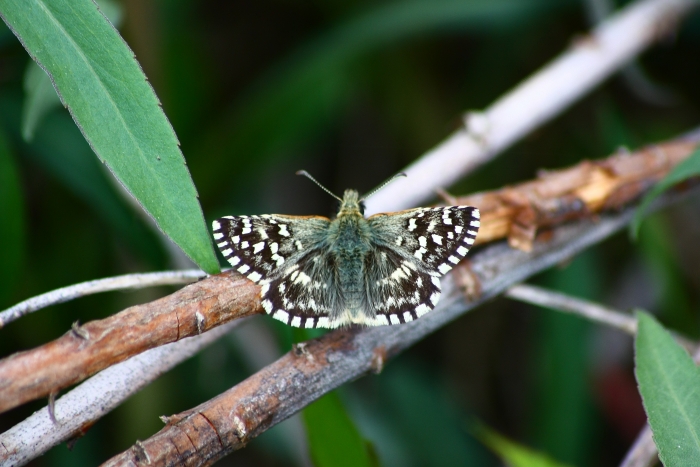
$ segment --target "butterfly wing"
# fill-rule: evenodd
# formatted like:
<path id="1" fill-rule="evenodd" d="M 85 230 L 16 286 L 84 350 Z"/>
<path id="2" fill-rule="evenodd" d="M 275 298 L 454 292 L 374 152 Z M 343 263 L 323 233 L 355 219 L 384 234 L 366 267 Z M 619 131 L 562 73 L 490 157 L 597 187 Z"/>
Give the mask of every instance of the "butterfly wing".
<path id="1" fill-rule="evenodd" d="M 327 253 L 324 241 L 331 220 L 323 217 L 307 216 L 262 215 L 258 216 L 228 216 L 213 221 L 213 236 L 225 259 L 239 272 L 262 286 L 261 293 L 262 306 L 268 314 L 286 324 L 298 327 L 336 327 L 329 317 L 336 309 L 343 309 L 344 304 L 334 271 L 333 257 Z"/>
<path id="2" fill-rule="evenodd" d="M 414 320 L 433 309 L 440 297 L 440 277 L 447 273 L 466 255 L 473 243 L 480 225 L 478 208 L 463 206 L 449 206 L 437 208 L 422 208 L 373 216 L 368 219 L 373 235 L 373 253 L 367 257 L 365 266 L 366 294 L 366 310 L 374 310 L 376 324 L 397 324 Z"/>

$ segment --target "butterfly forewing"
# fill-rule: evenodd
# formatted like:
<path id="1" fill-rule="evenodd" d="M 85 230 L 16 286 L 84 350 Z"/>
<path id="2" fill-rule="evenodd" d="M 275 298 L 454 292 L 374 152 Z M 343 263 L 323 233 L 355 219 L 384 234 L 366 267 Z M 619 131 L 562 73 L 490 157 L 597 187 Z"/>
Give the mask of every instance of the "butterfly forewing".
<path id="1" fill-rule="evenodd" d="M 215 220 L 213 224 L 214 239 L 226 260 L 239 272 L 255 282 L 259 282 L 278 276 L 317 243 L 321 240 L 330 223 L 328 218 L 272 215 L 260 216 L 228 216 Z"/>

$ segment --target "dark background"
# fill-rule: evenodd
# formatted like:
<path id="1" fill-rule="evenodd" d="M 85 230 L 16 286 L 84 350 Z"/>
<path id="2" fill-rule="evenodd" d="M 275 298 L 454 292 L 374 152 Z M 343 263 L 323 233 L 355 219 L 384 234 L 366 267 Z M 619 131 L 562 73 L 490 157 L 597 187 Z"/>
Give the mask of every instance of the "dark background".
<path id="1" fill-rule="evenodd" d="M 463 111 L 484 108 L 563 51 L 591 27 L 585 2 L 554 0 L 469 0 L 447 15 L 449 1 L 271 0 L 256 1 L 124 0 L 120 30 L 139 60 L 178 135 L 208 221 L 225 214 L 275 213 L 332 215 L 335 201 L 294 171 L 304 167 L 336 194 L 348 187 L 368 191 L 431 148 L 460 126 Z M 384 466 L 499 465 L 498 460 L 473 436 L 475 423 L 481 422 L 516 441 L 575 466 L 617 466 L 645 419 L 633 374 L 631 338 L 575 317 L 499 299 L 457 320 L 392 361 L 380 376 L 366 377 L 339 390 L 344 406 Z M 0 183 L 19 187 L 19 197 L 0 198 L 5 225 L 16 227 L 0 241 L 0 309 L 58 287 L 112 275 L 168 269 L 184 264 L 111 182 L 64 109 L 57 107 L 41 121 L 31 142 L 22 140 L 23 80 L 31 59 L 5 26 L 0 24 L 0 133 L 12 156 L 2 167 Z M 538 169 L 565 167 L 587 158 L 603 158 L 623 145 L 630 148 L 676 136 L 700 123 L 700 15 L 686 17 L 678 31 L 644 54 L 636 64 L 646 85 L 616 76 L 557 118 L 449 190 L 458 195 L 532 179 Z M 692 337 L 699 337 L 700 219 L 697 199 L 647 219 L 637 244 L 622 233 L 532 281 L 624 310 L 639 307 L 656 313 L 665 324 Z M 294 331 L 265 317 L 259 317 L 164 376 L 97 423 L 70 451 L 60 445 L 30 465 L 96 465 L 162 428 L 158 416 L 183 411 L 222 392 L 289 349 Z M 0 357 L 36 346 L 62 335 L 75 320 L 86 322 L 156 298 L 174 289 L 163 288 L 97 295 L 42 310 L 0 330 Z M 307 456 L 301 420 L 282 423 L 223 461 L 219 465 L 303 465 Z M 46 404 L 40 400 L 0 415 L 1 432 Z"/>

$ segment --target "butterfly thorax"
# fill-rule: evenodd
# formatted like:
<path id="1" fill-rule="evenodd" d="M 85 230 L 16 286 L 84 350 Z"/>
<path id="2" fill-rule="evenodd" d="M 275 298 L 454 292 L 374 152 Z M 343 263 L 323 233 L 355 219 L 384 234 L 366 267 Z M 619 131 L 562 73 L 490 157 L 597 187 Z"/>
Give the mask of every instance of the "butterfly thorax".
<path id="1" fill-rule="evenodd" d="M 337 217 L 331 224 L 328 237 L 330 250 L 337 266 L 338 280 L 345 303 L 346 311 L 352 314 L 361 313 L 362 309 L 364 288 L 364 265 L 367 254 L 371 248 L 371 228 L 361 211 L 360 201 L 358 193 L 353 190 L 346 190 Z"/>

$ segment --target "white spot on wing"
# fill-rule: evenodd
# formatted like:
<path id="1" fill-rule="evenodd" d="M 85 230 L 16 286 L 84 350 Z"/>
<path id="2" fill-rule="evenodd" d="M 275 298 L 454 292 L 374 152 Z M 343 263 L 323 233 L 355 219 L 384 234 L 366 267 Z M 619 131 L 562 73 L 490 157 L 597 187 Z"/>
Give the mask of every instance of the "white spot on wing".
<path id="1" fill-rule="evenodd" d="M 269 246 L 272 253 L 275 254 L 278 252 L 278 244 L 275 242 L 274 242 L 269 245 Z"/>
<path id="2" fill-rule="evenodd" d="M 318 322 L 317 327 L 324 328 L 328 328 L 330 324 L 329 318 L 327 317 L 320 317 L 318 320 Z"/>
<path id="3" fill-rule="evenodd" d="M 218 240 L 224 237 L 224 234 L 218 232 L 213 234 L 213 238 L 216 240 Z"/>
<path id="4" fill-rule="evenodd" d="M 303 272 L 299 272 L 298 277 L 293 281 L 296 283 L 300 283 L 303 285 L 307 285 L 311 282 L 311 278 Z"/>
<path id="5" fill-rule="evenodd" d="M 305 327 L 308 328 L 313 328 L 314 326 L 314 318 L 307 318 L 306 322 L 305 323 Z"/>
<path id="6" fill-rule="evenodd" d="M 420 304 L 415 310 L 417 316 L 420 317 L 427 313 L 432 309 L 425 304 Z"/>
<path id="7" fill-rule="evenodd" d="M 403 315 L 405 323 L 406 322 L 411 322 L 413 319 L 413 317 L 410 312 L 406 311 Z"/>
<path id="8" fill-rule="evenodd" d="M 280 310 L 275 311 L 273 318 L 282 321 L 286 323 L 288 322 L 289 314 L 285 311 L 280 309 Z"/>
<path id="9" fill-rule="evenodd" d="M 262 306 L 266 312 L 266 313 L 270 314 L 271 313 L 273 309 L 273 305 L 271 301 L 267 300 L 263 300 L 262 302 Z"/>
<path id="10" fill-rule="evenodd" d="M 442 245 L 442 237 L 438 235 L 434 234 L 432 235 L 432 239 L 436 244 L 441 245 Z"/>
<path id="11" fill-rule="evenodd" d="M 233 257 L 228 259 L 229 263 L 233 266 L 235 266 L 240 263 L 240 258 L 235 256 Z"/>
<path id="12" fill-rule="evenodd" d="M 263 250 L 265 245 L 265 242 L 263 241 L 261 242 L 259 242 L 253 245 L 253 252 L 256 253 L 257 253 Z"/>
<path id="13" fill-rule="evenodd" d="M 294 327 L 300 327 L 301 325 L 301 318 L 298 316 L 294 316 L 291 321 L 290 325 Z"/>
<path id="14" fill-rule="evenodd" d="M 277 254 L 273 254 L 271 257 L 272 260 L 276 262 L 277 267 L 281 266 L 284 262 L 284 257 L 281 256 Z"/>
<path id="15" fill-rule="evenodd" d="M 427 245 L 427 241 L 425 237 L 423 236 L 421 236 L 418 238 L 419 244 L 421 247 L 425 247 Z"/>
<path id="16" fill-rule="evenodd" d="M 290 234 L 287 229 L 287 225 L 283 224 L 280 224 L 279 234 L 286 237 L 290 236 Z"/>
<path id="17" fill-rule="evenodd" d="M 472 220 L 470 223 L 471 226 L 476 227 L 480 227 L 480 221 L 478 220 Z"/>
<path id="18" fill-rule="evenodd" d="M 430 296 L 430 300 L 434 307 L 435 306 L 436 306 L 439 300 L 441 294 L 439 293 L 441 292 L 435 292 Z M 424 306 L 426 305 L 421 305 Z"/>
<path id="19" fill-rule="evenodd" d="M 234 250 L 228 249 L 224 250 L 223 249 L 222 253 L 225 257 L 226 256 L 230 255 L 233 251 Z"/>
<path id="20" fill-rule="evenodd" d="M 468 249 L 462 246 L 461 246 L 457 249 L 457 253 L 461 255 L 461 256 L 465 256 L 467 254 L 468 250 Z"/>
<path id="21" fill-rule="evenodd" d="M 459 259 L 454 256 L 449 256 L 448 261 L 449 261 L 454 264 L 457 264 L 459 261 Z"/>
<path id="22" fill-rule="evenodd" d="M 411 218 L 410 220 L 409 218 L 409 223 L 408 230 L 411 231 L 415 230 L 417 227 L 416 221 L 415 218 Z"/>
<path id="23" fill-rule="evenodd" d="M 252 232 L 252 229 L 249 227 L 244 227 L 241 232 L 242 235 L 248 234 Z"/>
<path id="24" fill-rule="evenodd" d="M 212 222 L 213 231 L 214 230 L 220 230 L 221 226 L 221 224 L 217 221 L 216 220 Z"/>
<path id="25" fill-rule="evenodd" d="M 241 274 L 245 274 L 251 268 L 247 265 L 242 265 L 237 269 Z"/>
<path id="26" fill-rule="evenodd" d="M 262 277 L 262 275 L 257 272 L 253 272 L 247 276 L 249 279 L 255 282 L 258 282 Z"/>
<path id="27" fill-rule="evenodd" d="M 443 274 L 445 274 L 451 270 L 452 268 L 448 265 L 444 263 L 442 263 L 442 264 L 438 266 L 438 271 Z"/>
<path id="28" fill-rule="evenodd" d="M 400 321 L 397 315 L 395 314 L 390 314 L 389 317 L 391 324 L 400 324 Z"/>

